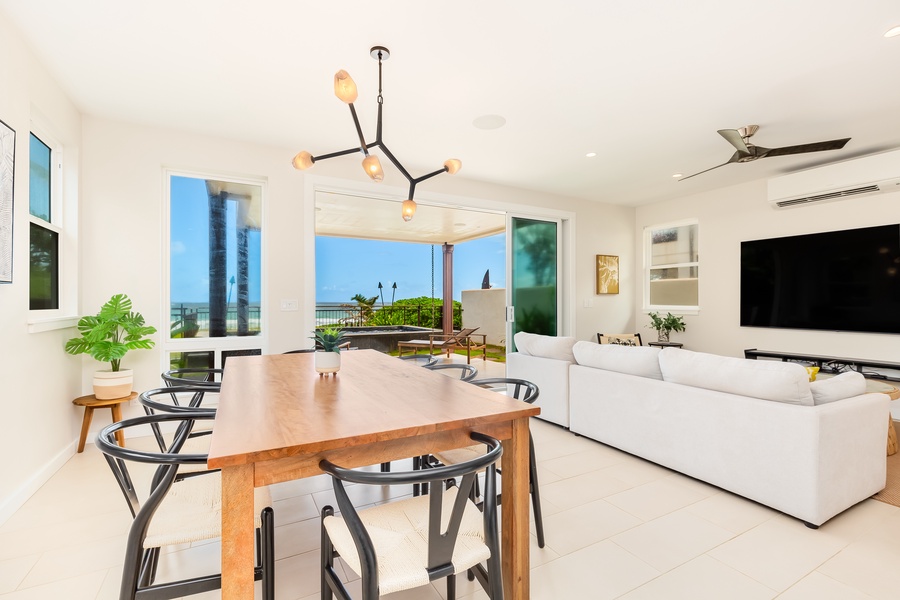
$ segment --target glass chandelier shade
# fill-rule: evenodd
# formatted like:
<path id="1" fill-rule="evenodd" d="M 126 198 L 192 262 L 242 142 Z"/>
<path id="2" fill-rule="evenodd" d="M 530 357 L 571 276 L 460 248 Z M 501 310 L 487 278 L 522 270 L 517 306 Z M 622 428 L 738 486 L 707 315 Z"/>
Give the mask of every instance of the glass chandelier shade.
<path id="1" fill-rule="evenodd" d="M 403 202 L 401 207 L 402 215 L 403 220 L 408 222 L 412 219 L 415 213 L 417 207 L 416 202 L 412 199 L 408 199 Z"/>
<path id="2" fill-rule="evenodd" d="M 358 96 L 357 88 L 355 83 L 348 73 L 344 70 L 340 70 L 335 74 L 334 81 L 334 85 L 335 95 L 343 102 L 347 104 L 352 104 L 357 100 Z"/>
<path id="3" fill-rule="evenodd" d="M 370 154 L 365 157 L 362 162 L 363 167 L 367 175 L 374 181 L 380 183 L 384 177 L 384 173 L 380 161 L 376 155 Z"/>
<path id="4" fill-rule="evenodd" d="M 294 167 L 299 170 L 304 170 L 312 167 L 314 163 L 312 155 L 306 151 L 301 151 L 294 157 L 292 163 Z"/>

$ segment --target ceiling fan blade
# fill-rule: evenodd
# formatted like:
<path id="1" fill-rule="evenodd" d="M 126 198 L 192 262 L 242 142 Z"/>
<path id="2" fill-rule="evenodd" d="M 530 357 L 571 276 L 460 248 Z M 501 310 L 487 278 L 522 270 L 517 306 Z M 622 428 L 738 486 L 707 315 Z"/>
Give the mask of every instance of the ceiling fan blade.
<path id="1" fill-rule="evenodd" d="M 687 177 L 680 178 L 679 181 L 683 181 L 707 172 L 725 165 L 733 163 L 738 162 L 743 155 L 741 151 L 737 151 L 732 155 L 728 161 L 719 165 L 691 175 Z"/>
<path id="2" fill-rule="evenodd" d="M 721 130 L 718 130 L 718 133 L 736 148 L 738 152 L 751 153 L 746 143 L 738 130 L 732 129 L 725 129 Z"/>
<path id="3" fill-rule="evenodd" d="M 844 147 L 851 138 L 840 139 L 800 145 L 777 148 L 772 149 L 765 153 L 765 157 L 779 156 L 815 152 L 840 149 Z"/>
<path id="4" fill-rule="evenodd" d="M 734 161 L 729 160 L 729 161 L 697 173 L 695 173 L 689 176 L 681 178 L 677 181 L 683 181 L 712 170 L 729 164 Z"/>

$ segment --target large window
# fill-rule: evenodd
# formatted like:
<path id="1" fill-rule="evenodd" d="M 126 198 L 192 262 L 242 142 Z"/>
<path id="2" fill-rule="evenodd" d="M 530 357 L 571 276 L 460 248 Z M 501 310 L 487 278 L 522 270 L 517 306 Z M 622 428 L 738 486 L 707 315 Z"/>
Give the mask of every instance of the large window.
<path id="1" fill-rule="evenodd" d="M 30 137 L 29 160 L 30 266 L 29 281 L 30 288 L 29 305 L 31 310 L 54 310 L 60 308 L 60 243 L 61 227 L 60 186 L 56 179 L 61 170 L 58 156 L 58 152 L 54 152 L 52 142 L 43 140 L 31 132 Z"/>
<path id="2" fill-rule="evenodd" d="M 261 224 L 263 185 L 259 183 L 169 174 L 169 347 L 172 366 L 220 365 L 226 354 L 257 352 L 262 346 Z"/>
<path id="3" fill-rule="evenodd" d="M 698 235 L 699 225 L 695 220 L 648 227 L 644 231 L 644 307 L 651 310 L 696 311 L 699 307 L 699 264 Z"/>

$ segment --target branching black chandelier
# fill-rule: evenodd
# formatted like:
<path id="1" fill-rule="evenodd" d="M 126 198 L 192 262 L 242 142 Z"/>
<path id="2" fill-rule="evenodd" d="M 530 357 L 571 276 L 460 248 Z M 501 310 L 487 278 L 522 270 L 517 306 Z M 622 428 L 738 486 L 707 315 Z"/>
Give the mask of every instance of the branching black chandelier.
<path id="1" fill-rule="evenodd" d="M 390 52 L 386 47 L 376 46 L 370 49 L 371 56 L 378 61 L 378 73 L 379 81 L 377 101 L 377 124 L 375 142 L 366 143 L 354 104 L 358 96 L 356 84 L 346 71 L 341 70 L 336 73 L 334 79 L 335 95 L 349 106 L 359 139 L 359 146 L 336 152 L 315 156 L 306 151 L 302 151 L 293 158 L 293 165 L 296 169 L 303 170 L 310 168 L 315 162 L 339 156 L 360 152 L 364 155 L 362 166 L 367 175 L 375 182 L 382 182 L 384 175 L 383 169 L 377 155 L 369 154 L 369 148 L 378 147 L 410 183 L 408 198 L 402 204 L 402 216 L 405 221 L 411 220 L 416 210 L 414 195 L 416 186 L 423 181 L 445 172 L 453 175 L 461 169 L 461 161 L 457 159 L 448 159 L 442 168 L 414 179 L 396 158 L 384 143 L 382 135 L 382 109 L 383 105 L 382 86 L 382 63 L 389 58 Z"/>

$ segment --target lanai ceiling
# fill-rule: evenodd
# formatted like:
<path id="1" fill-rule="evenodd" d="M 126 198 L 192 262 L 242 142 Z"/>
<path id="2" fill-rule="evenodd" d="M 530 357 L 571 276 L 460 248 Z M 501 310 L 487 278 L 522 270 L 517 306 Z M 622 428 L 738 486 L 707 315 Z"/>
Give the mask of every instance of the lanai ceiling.
<path id="1" fill-rule="evenodd" d="M 359 87 L 357 106 L 366 136 L 374 136 L 377 64 L 369 55 L 370 46 L 387 45 L 392 55 L 384 65 L 385 141 L 414 176 L 435 170 L 450 156 L 463 159 L 462 177 L 601 202 L 638 205 L 900 147 L 900 37 L 883 38 L 884 31 L 900 24 L 898 1 L 760 0 L 749 2 L 643 0 L 632 2 L 456 1 L 324 2 L 217 0 L 126 2 L 113 0 L 0 0 L 0 6 L 84 114 L 185 130 L 283 147 L 287 163 L 298 149 L 320 154 L 354 146 L 355 134 L 348 112 L 332 94 L 332 78 L 337 69 L 347 69 Z M 681 183 L 672 174 L 690 174 L 725 162 L 734 150 L 715 130 L 760 124 L 754 143 L 774 147 L 852 137 L 843 150 L 732 164 Z M 475 127 L 490 115 L 501 115 L 506 125 L 493 130 Z"/>

